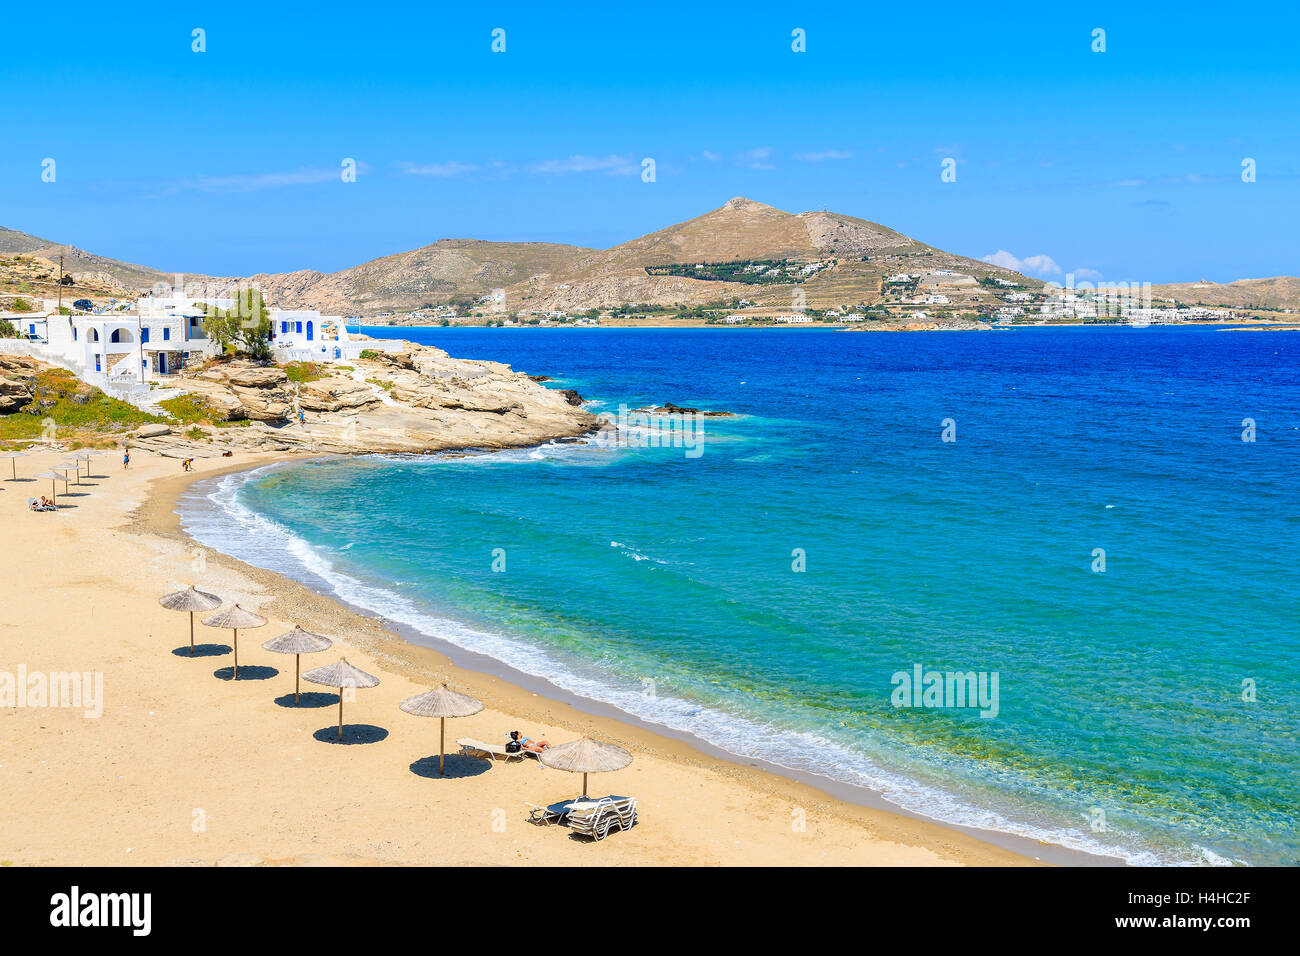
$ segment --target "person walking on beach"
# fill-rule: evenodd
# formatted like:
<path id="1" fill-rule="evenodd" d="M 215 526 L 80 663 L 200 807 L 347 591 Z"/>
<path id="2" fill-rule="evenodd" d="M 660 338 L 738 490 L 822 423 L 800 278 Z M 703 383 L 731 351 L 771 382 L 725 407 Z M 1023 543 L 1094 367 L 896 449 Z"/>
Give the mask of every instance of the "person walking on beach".
<path id="1" fill-rule="evenodd" d="M 129 447 L 124 446 L 124 450 L 123 465 L 124 470 L 128 468 L 130 462 L 130 458 Z"/>

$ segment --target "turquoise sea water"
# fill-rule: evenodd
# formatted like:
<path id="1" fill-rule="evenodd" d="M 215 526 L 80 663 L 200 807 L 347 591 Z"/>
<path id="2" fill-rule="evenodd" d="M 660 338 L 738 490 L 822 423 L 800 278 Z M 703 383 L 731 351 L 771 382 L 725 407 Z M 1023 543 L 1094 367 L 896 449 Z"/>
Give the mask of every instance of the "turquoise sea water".
<path id="1" fill-rule="evenodd" d="M 913 812 L 1146 862 L 1300 863 L 1300 570 L 1300 477 L 1300 333 L 1200 329 L 1029 329 L 983 333 L 877 334 L 798 330 L 395 330 L 460 356 L 498 360 L 580 390 L 597 412 L 661 401 L 736 412 L 739 418 L 706 420 L 704 453 L 592 443 L 461 457 L 366 457 L 295 464 L 200 485 L 185 506 L 185 525 L 200 539 L 252 562 L 329 584 L 347 601 L 654 722 L 695 734 L 733 753 L 874 788 Z M 893 675 L 916 668 L 998 675 L 997 716 L 968 707 L 895 707 Z M 1243 419 L 1255 421 L 1256 441 L 1242 442 Z M 956 441 L 941 441 L 944 419 L 954 420 Z"/>

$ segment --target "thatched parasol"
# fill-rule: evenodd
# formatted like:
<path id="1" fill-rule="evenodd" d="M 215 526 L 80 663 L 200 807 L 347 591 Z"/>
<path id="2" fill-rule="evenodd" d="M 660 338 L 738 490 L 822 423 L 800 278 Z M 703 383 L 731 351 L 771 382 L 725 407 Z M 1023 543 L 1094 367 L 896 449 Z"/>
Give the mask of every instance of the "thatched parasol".
<path id="1" fill-rule="evenodd" d="M 27 453 L 19 451 L 11 451 L 9 452 L 0 453 L 0 459 L 7 458 L 11 460 L 11 464 L 12 478 L 9 480 L 17 480 L 16 475 L 16 459 L 19 457 L 27 457 Z"/>
<path id="2" fill-rule="evenodd" d="M 330 638 L 304 630 L 299 626 L 295 626 L 291 631 L 266 642 L 262 645 L 264 649 L 279 653 L 291 653 L 295 655 L 295 705 L 299 704 L 300 672 L 300 654 L 305 653 L 315 653 L 328 649 L 333 643 Z"/>
<path id="3" fill-rule="evenodd" d="M 202 622 L 207 626 L 225 629 L 231 629 L 233 633 L 234 657 L 234 679 L 238 680 L 238 629 L 259 627 L 268 623 L 267 619 L 256 613 L 243 608 L 237 603 L 230 608 L 205 618 Z"/>
<path id="4" fill-rule="evenodd" d="M 66 482 L 66 476 L 52 470 L 36 474 L 34 477 L 44 479 L 48 479 L 52 481 L 52 499 L 57 507 L 57 499 L 56 482 L 61 480 Z"/>
<path id="5" fill-rule="evenodd" d="M 401 710 L 417 716 L 436 717 L 440 719 L 440 774 L 445 774 L 444 764 L 445 756 L 445 719 L 469 716 L 482 711 L 484 706 L 481 702 L 471 697 L 452 691 L 444 683 L 441 687 L 407 699 L 399 705 Z"/>
<path id="6" fill-rule="evenodd" d="M 342 741 L 343 696 L 342 691 L 344 687 L 361 688 L 368 688 L 376 686 L 380 683 L 379 679 L 363 671 L 342 658 L 334 664 L 314 669 L 303 674 L 302 677 L 314 683 L 339 688 L 339 717 L 338 740 Z"/>
<path id="7" fill-rule="evenodd" d="M 583 799 L 587 799 L 587 774 L 594 772 L 605 772 L 619 770 L 629 765 L 633 759 L 631 753 L 616 745 L 584 737 L 550 748 L 538 755 L 541 763 L 554 769 L 583 773 Z"/>
<path id="8" fill-rule="evenodd" d="M 72 468 L 65 463 L 50 468 L 50 472 L 58 475 L 58 479 L 64 482 L 65 488 L 65 495 L 68 495 L 68 487 L 70 480 L 67 476 L 67 472 Z"/>
<path id="9" fill-rule="evenodd" d="M 165 608 L 176 611 L 189 612 L 190 626 L 191 657 L 194 653 L 194 613 L 212 610 L 219 607 L 222 603 L 220 598 L 210 593 L 199 591 L 192 585 L 184 590 L 167 594 L 159 598 L 159 603 Z"/>
<path id="10" fill-rule="evenodd" d="M 87 478 L 91 477 L 90 468 L 92 460 L 104 454 L 103 450 L 95 449 L 84 449 L 75 456 L 85 462 Z"/>
<path id="11" fill-rule="evenodd" d="M 75 482 L 79 485 L 81 481 L 80 462 L 75 460 L 61 462 L 57 470 L 71 470 L 76 474 Z"/>

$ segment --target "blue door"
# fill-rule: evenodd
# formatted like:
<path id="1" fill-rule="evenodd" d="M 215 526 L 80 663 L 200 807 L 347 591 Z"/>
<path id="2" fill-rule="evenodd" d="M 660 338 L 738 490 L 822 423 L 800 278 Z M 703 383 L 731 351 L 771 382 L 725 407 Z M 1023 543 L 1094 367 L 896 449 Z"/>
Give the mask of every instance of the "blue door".
<path id="1" fill-rule="evenodd" d="M 167 354 L 161 351 L 158 355 L 158 371 L 162 374 L 166 374 L 168 370 L 167 363 Z"/>
<path id="2" fill-rule="evenodd" d="M 306 324 L 306 337 L 308 341 L 313 341 L 313 322 L 309 320 Z"/>

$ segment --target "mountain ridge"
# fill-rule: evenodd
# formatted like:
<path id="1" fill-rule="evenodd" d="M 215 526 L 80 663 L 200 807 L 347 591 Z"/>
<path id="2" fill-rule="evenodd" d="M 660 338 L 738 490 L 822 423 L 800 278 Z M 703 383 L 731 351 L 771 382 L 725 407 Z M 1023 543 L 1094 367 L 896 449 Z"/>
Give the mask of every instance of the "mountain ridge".
<path id="1" fill-rule="evenodd" d="M 877 301 L 885 278 L 903 272 L 922 275 L 930 291 L 942 290 L 969 306 L 995 303 L 994 293 L 978 285 L 981 279 L 998 276 L 1036 289 L 1043 281 L 983 261 L 946 252 L 876 222 L 827 210 L 791 213 L 739 195 L 706 213 L 603 249 L 547 242 L 504 242 L 448 237 L 411 250 L 389 254 L 332 273 L 312 269 L 222 277 L 188 274 L 185 279 L 217 290 L 243 281 L 257 284 L 275 305 L 351 315 L 414 309 L 476 299 L 503 289 L 502 311 L 564 311 L 644 305 L 685 307 L 742 300 L 763 308 L 848 308 Z M 62 253 L 66 271 L 98 294 L 144 290 L 158 282 L 172 283 L 175 274 L 103 257 L 19 231 L 0 227 L 0 256 L 25 256 L 55 262 Z M 1300 307 L 1300 279 L 1283 276 L 1221 283 L 1171 283 L 1152 287 L 1155 298 L 1226 307 L 1277 309 Z M 0 291 L 13 286 L 0 260 Z M 758 262 L 743 271 L 730 266 Z"/>

